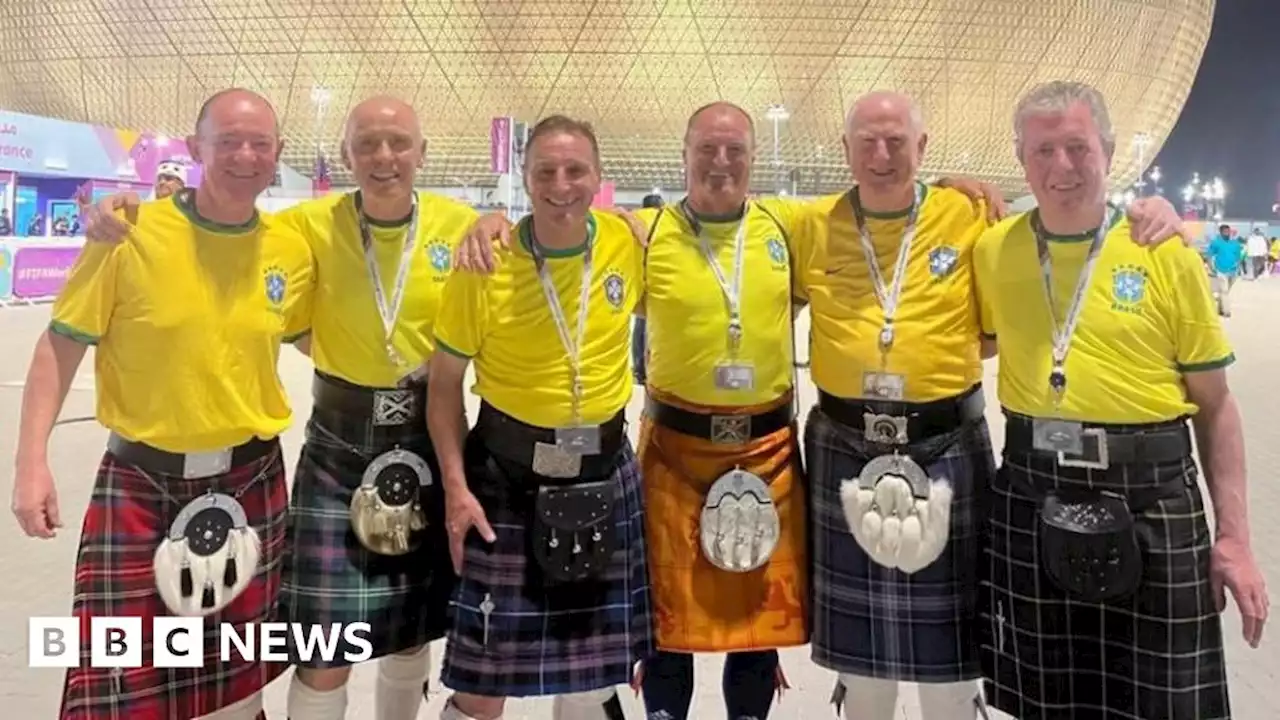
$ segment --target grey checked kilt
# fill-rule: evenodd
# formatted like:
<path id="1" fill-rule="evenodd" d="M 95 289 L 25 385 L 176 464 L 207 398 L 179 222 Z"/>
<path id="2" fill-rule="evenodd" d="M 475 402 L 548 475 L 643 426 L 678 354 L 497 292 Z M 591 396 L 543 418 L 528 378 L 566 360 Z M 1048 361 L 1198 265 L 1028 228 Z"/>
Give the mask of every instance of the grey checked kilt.
<path id="1" fill-rule="evenodd" d="M 1023 720 L 1222 720 L 1230 717 L 1222 631 L 1209 580 L 1211 541 L 1194 460 L 1124 465 L 1105 471 L 1059 467 L 1051 457 L 1007 451 L 990 494 L 979 630 L 986 695 L 990 705 Z M 1089 487 L 1119 491 L 1149 490 L 1172 481 L 1184 489 L 1135 516 L 1145 564 L 1144 579 L 1136 595 L 1126 601 L 1100 605 L 1069 600 L 1040 569 L 1040 545 L 1036 531 L 1039 504 L 1024 491 L 1028 483 L 1039 492 L 1056 487 Z"/>
<path id="2" fill-rule="evenodd" d="M 809 469 L 811 522 L 813 527 L 813 621 L 812 658 L 816 664 L 838 673 L 911 682 L 950 682 L 976 679 L 980 672 L 973 627 L 976 614 L 980 525 L 979 496 L 994 474 L 995 465 L 986 420 L 976 420 L 960 431 L 943 436 L 940 442 L 953 441 L 947 449 L 938 448 L 939 440 L 928 439 L 912 447 L 926 454 L 941 452 L 926 469 L 931 478 L 949 478 L 954 490 L 949 543 L 939 560 L 912 575 L 873 562 L 850 533 L 840 496 L 841 480 L 855 478 L 874 455 L 859 430 L 838 424 L 816 406 L 809 416 L 805 432 L 806 461 Z"/>
<path id="3" fill-rule="evenodd" d="M 621 543 L 601 581 L 551 585 L 540 582 L 538 565 L 531 555 L 528 516 L 532 499 L 522 511 L 509 502 L 498 502 L 484 493 L 482 484 L 494 482 L 481 469 L 487 453 L 475 429 L 467 440 L 468 479 L 498 539 L 491 546 L 472 529 L 466 540 L 462 575 L 453 602 L 453 626 L 449 634 L 441 675 L 442 684 L 456 691 L 491 697 L 534 697 L 591 691 L 630 683 L 636 664 L 652 655 L 655 649 L 638 459 L 625 437 L 612 477 L 622 493 L 614 514 Z M 484 618 L 478 608 L 489 593 L 494 607 L 490 615 L 487 649 L 484 643 Z"/>
<path id="4" fill-rule="evenodd" d="M 448 622 L 448 602 L 455 583 L 444 526 L 443 497 L 438 466 L 424 421 L 401 426 L 375 427 L 369 422 L 317 409 L 309 419 L 292 489 L 289 525 L 289 551 L 285 558 L 281 598 L 282 614 L 290 623 L 319 624 L 369 622 L 374 658 L 414 648 L 444 636 Z M 418 550 L 402 556 L 385 556 L 365 549 L 351 530 L 349 511 L 351 499 L 372 459 L 398 445 L 425 458 L 435 478 L 435 491 L 427 494 L 427 537 Z M 362 650 L 343 641 L 332 663 L 321 660 L 317 652 L 307 661 L 290 642 L 292 661 L 305 667 L 337 667 L 348 665 L 342 653 Z"/>

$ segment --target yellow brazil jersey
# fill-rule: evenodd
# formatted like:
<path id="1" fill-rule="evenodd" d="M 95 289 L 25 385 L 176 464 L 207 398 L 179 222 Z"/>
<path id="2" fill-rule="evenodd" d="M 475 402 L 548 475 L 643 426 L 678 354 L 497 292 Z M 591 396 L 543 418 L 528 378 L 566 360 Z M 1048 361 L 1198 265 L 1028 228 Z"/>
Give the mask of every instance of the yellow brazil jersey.
<path id="1" fill-rule="evenodd" d="M 354 193 L 324 197 L 295 206 L 276 216 L 298 228 L 311 243 L 316 259 L 318 278 L 310 352 L 318 370 L 355 384 L 370 387 L 393 387 L 409 372 L 421 365 L 434 351 L 433 330 L 443 289 L 451 273 L 453 254 L 460 241 L 479 215 L 471 207 L 446 197 L 419 192 L 417 229 L 402 299 L 392 337 L 395 350 L 403 364 L 397 367 L 387 350 L 386 334 L 366 264 Z M 370 224 L 377 267 L 386 301 L 390 309 L 409 225 L 407 221 L 390 225 Z"/>
<path id="2" fill-rule="evenodd" d="M 172 452 L 207 452 L 241 444 L 253 438 L 274 438 L 292 422 L 291 407 L 276 372 L 281 343 L 308 331 L 314 285 L 313 256 L 304 237 L 267 215 L 235 228 L 211 223 L 194 214 L 190 191 L 142 205 L 130 237 L 122 244 L 86 243 L 52 312 L 52 331 L 96 346 L 97 418 L 103 425 L 128 439 Z"/>
<path id="3" fill-rule="evenodd" d="M 499 265 L 491 275 L 459 271 L 446 284 L 434 333 L 439 349 L 475 361 L 476 393 L 499 410 L 523 422 L 545 428 L 564 427 L 572 422 L 571 365 L 544 294 L 530 249 L 533 238 L 528 217 L 520 223 L 519 244 L 510 250 L 499 250 Z M 588 315 L 581 354 L 583 399 L 580 422 L 600 425 L 625 407 L 634 391 L 630 365 L 631 316 L 643 294 L 643 249 L 624 220 L 609 213 L 592 211 L 592 273 Z M 575 341 L 586 243 L 579 247 L 565 250 L 542 249 L 571 336 Z"/>
<path id="4" fill-rule="evenodd" d="M 999 348 L 999 400 L 1006 408 L 1025 415 L 1107 423 L 1145 423 L 1171 420 L 1198 410 L 1187 398 L 1181 374 L 1224 367 L 1234 359 L 1215 310 L 1203 264 L 1196 251 L 1175 240 L 1149 249 L 1132 242 L 1129 221 L 1117 218 L 1105 239 L 1095 267 L 1065 365 L 1068 382 L 1061 407 L 1056 409 L 1048 380 L 1052 369 L 1052 329 L 1032 225 L 1031 212 L 1008 218 L 982 236 L 975 251 L 978 294 L 981 300 L 983 332 L 996 337 Z M 1093 238 L 1091 234 L 1071 237 L 1049 237 L 1056 317 L 1063 323 Z"/>
<path id="5" fill-rule="evenodd" d="M 811 372 L 817 387 L 837 397 L 864 397 L 864 373 L 886 373 L 903 375 L 903 399 L 909 402 L 926 402 L 959 395 L 981 381 L 980 333 L 977 304 L 972 291 L 972 248 L 986 226 L 986 211 L 957 190 L 920 186 L 923 196 L 894 323 L 895 340 L 887 356 L 882 354 L 879 342 L 884 316 L 859 237 L 850 192 L 818 199 L 810 217 L 813 228 L 795 243 L 796 297 L 809 303 L 811 315 Z M 888 214 L 864 213 L 885 284 L 891 286 L 907 220 L 907 211 Z"/>
<path id="6" fill-rule="evenodd" d="M 731 351 L 727 337 L 730 318 L 728 300 L 703 250 L 702 237 L 706 240 L 730 288 L 735 280 L 736 237 L 741 219 L 691 221 L 683 207 L 667 207 L 664 212 L 643 209 L 636 216 L 651 230 L 647 251 L 645 309 L 649 358 L 646 368 L 650 386 L 688 402 L 708 406 L 759 406 L 781 397 L 793 384 L 793 340 L 790 305 L 791 288 L 789 239 L 792 234 L 793 204 L 769 200 L 747 203 L 740 313 L 743 333 L 737 353 Z M 752 388 L 726 389 L 716 386 L 716 367 L 727 363 L 750 366 L 755 381 Z"/>

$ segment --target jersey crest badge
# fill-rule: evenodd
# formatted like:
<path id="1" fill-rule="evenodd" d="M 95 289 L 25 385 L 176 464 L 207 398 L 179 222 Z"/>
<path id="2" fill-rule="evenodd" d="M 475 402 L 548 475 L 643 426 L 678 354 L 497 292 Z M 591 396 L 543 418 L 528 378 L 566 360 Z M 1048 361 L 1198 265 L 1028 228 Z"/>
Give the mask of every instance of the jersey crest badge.
<path id="1" fill-rule="evenodd" d="M 1136 266 L 1122 266 L 1113 271 L 1112 295 L 1113 309 L 1133 311 L 1142 301 L 1145 296 L 1147 274 L 1144 268 Z"/>
<path id="2" fill-rule="evenodd" d="M 264 287 L 266 296 L 269 302 L 274 306 L 278 306 L 282 304 L 286 295 L 288 282 L 286 273 L 281 268 L 274 266 L 269 266 L 264 273 Z"/>
<path id="3" fill-rule="evenodd" d="M 426 249 L 431 266 L 436 272 L 441 274 L 449 272 L 452 260 L 452 253 L 448 245 L 442 241 L 438 240 L 433 240 L 426 247 Z"/>
<path id="4" fill-rule="evenodd" d="M 787 265 L 787 248 L 780 238 L 772 237 L 767 240 L 766 244 L 769 256 L 775 267 L 785 269 Z"/>
<path id="5" fill-rule="evenodd" d="M 621 275 L 615 271 L 610 271 L 606 276 L 604 280 L 604 290 L 606 298 L 612 307 L 616 310 L 621 310 L 625 296 L 625 283 Z"/>
<path id="6" fill-rule="evenodd" d="M 942 246 L 931 251 L 929 255 L 929 267 L 931 275 L 936 279 L 941 279 L 947 277 L 955 270 L 958 260 L 958 252 L 955 248 L 948 246 Z"/>

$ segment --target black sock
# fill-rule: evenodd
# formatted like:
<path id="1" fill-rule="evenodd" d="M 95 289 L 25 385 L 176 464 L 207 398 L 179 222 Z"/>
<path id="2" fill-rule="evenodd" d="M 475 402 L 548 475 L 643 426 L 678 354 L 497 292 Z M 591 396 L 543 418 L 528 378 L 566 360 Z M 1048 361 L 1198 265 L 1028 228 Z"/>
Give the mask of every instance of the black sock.
<path id="1" fill-rule="evenodd" d="M 767 720 L 776 690 L 776 674 L 779 663 L 777 650 L 730 653 L 726 658 L 722 683 L 728 720 Z"/>
<path id="2" fill-rule="evenodd" d="M 663 710 L 672 720 L 687 720 L 693 694 L 693 659 L 690 654 L 665 652 L 661 651 L 644 663 L 642 690 L 647 716 Z"/>

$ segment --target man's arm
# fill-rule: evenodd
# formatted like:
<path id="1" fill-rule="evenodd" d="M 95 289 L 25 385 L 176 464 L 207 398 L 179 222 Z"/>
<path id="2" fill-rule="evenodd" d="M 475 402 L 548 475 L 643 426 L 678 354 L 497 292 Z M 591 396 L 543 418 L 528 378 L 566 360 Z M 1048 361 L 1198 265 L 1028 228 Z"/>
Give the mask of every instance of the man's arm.
<path id="1" fill-rule="evenodd" d="M 1241 417 L 1236 399 L 1229 389 L 1225 367 L 1213 370 L 1186 373 L 1184 377 L 1189 399 L 1200 408 L 1193 420 L 1197 444 L 1214 510 L 1217 538 L 1235 540 L 1248 548 L 1250 542 L 1245 457 Z"/>
<path id="2" fill-rule="evenodd" d="M 48 441 L 86 351 L 86 345 L 47 329 L 37 341 L 24 388 L 16 459 L 20 478 L 23 468 L 44 467 L 47 463 Z"/>
<path id="3" fill-rule="evenodd" d="M 463 458 L 463 448 L 467 431 L 463 390 L 464 381 L 468 360 L 446 351 L 438 351 L 433 355 L 430 365 L 428 387 L 427 420 L 429 432 L 443 476 L 442 481 L 446 493 L 453 494 L 459 490 L 466 492 L 467 488 Z"/>

